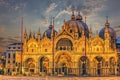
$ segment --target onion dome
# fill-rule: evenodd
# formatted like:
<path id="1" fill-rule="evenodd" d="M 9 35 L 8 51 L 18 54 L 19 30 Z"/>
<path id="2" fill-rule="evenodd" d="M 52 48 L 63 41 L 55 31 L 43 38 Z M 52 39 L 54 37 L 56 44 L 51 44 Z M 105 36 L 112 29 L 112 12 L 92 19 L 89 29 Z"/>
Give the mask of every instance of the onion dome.
<path id="1" fill-rule="evenodd" d="M 116 37 L 116 33 L 113 28 L 109 27 L 108 28 L 108 32 L 110 33 L 111 39 L 115 39 Z M 104 39 L 104 37 L 105 27 L 101 29 L 99 33 L 99 36 Z"/>
<path id="2" fill-rule="evenodd" d="M 43 37 L 47 36 L 47 38 L 51 39 L 52 29 L 52 25 L 50 25 L 48 29 L 43 33 Z M 57 33 L 56 29 L 55 31 L 54 29 L 54 33 Z"/>
<path id="3" fill-rule="evenodd" d="M 83 18 L 82 17 L 79 11 L 77 16 L 76 17 L 77 22 L 78 21 L 81 26 L 83 26 L 84 30 L 85 33 L 88 38 L 89 36 L 89 30 L 87 25 L 86 22 L 82 21 Z"/>
<path id="4" fill-rule="evenodd" d="M 85 33 L 86 36 L 89 37 L 89 30 L 87 25 L 84 21 L 80 20 L 78 20 L 79 24 L 79 25 L 83 26 Z"/>
<path id="5" fill-rule="evenodd" d="M 88 27 L 86 23 L 82 21 L 82 17 L 79 12 L 78 16 L 77 18 L 76 16 L 77 20 L 74 18 L 75 19 L 71 18 L 71 20 L 69 20 L 64 23 L 66 26 L 68 31 L 71 33 L 74 31 L 74 32 L 78 32 L 79 35 L 77 36 L 81 37 L 82 33 L 82 29 L 83 30 L 87 33 L 86 34 L 87 37 L 89 32 Z M 72 15 L 73 17 L 73 14 Z"/>
<path id="6" fill-rule="evenodd" d="M 105 28 L 106 29 L 107 28 L 109 33 L 110 33 L 111 40 L 112 39 L 116 39 L 116 33 L 114 29 L 110 27 L 110 23 L 108 21 L 108 17 L 106 20 L 105 27 L 100 30 L 99 35 L 100 37 L 104 39 Z"/>

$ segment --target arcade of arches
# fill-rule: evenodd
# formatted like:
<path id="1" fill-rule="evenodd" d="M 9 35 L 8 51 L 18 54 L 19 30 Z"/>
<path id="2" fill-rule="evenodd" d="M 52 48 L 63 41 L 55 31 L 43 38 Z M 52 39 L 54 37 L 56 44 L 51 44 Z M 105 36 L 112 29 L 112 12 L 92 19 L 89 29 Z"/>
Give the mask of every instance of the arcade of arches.
<path id="1" fill-rule="evenodd" d="M 91 57 L 81 56 L 77 59 L 75 58 L 78 58 L 70 54 L 72 53 L 67 54 L 69 53 L 68 52 L 62 51 L 63 52 L 59 52 L 58 55 L 55 56 L 55 65 L 54 67 L 56 74 L 70 75 L 72 74 L 80 76 L 83 75 L 87 75 L 85 74 L 93 76 L 97 75 L 98 76 L 102 75 L 100 76 L 115 75 L 116 73 L 116 61 L 114 57 L 110 57 L 107 62 L 104 58 L 105 57 L 99 56 L 97 56 L 93 58 Z M 38 58 L 30 58 L 26 59 L 26 61 L 24 63 L 24 70 L 25 74 L 27 72 L 31 74 L 38 74 L 45 73 L 46 75 L 49 74 L 53 74 L 51 73 L 52 71 L 52 61 L 49 59 L 52 59 L 44 56 L 43 57 L 36 59 Z M 79 61 L 76 61 L 77 60 Z"/>

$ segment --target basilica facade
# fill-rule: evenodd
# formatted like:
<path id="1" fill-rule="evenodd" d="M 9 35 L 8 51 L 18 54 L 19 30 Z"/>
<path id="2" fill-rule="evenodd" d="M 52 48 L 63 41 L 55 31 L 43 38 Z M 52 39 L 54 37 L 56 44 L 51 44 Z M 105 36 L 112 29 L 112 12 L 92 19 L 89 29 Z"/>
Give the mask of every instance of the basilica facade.
<path id="1" fill-rule="evenodd" d="M 93 35 L 93 33 L 92 28 L 87 26 L 86 21 L 85 23 L 79 11 L 77 16 L 74 15 L 74 12 L 72 12 L 71 19 L 67 21 L 64 20 L 64 23 L 59 31 L 57 31 L 54 29 L 54 25 L 50 24 L 47 30 L 41 36 L 40 28 L 35 36 L 35 34 L 31 32 L 28 35 L 25 29 L 24 36 L 24 40 L 22 58 L 22 72 L 29 75 L 31 74 L 48 75 L 52 75 L 53 71 L 54 73 L 54 75 L 74 75 L 81 76 L 85 75 L 96 76 L 106 76 L 113 75 L 117 74 L 117 59 L 116 44 L 115 40 L 116 38 L 116 34 L 114 30 L 110 26 L 110 22 L 109 24 L 108 19 L 106 20 L 105 25 L 101 30 L 99 33 L 97 30 L 95 35 Z"/>

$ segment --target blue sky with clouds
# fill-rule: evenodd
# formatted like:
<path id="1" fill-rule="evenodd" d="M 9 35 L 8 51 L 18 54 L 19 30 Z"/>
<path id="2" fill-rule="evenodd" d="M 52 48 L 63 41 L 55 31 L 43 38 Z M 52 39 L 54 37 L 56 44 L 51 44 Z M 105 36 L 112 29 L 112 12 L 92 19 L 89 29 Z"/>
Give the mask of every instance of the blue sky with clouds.
<path id="1" fill-rule="evenodd" d="M 51 16 L 55 17 L 55 28 L 56 30 L 60 29 L 63 24 L 63 21 L 64 19 L 69 20 L 70 18 L 72 6 L 74 6 L 75 10 L 75 14 L 77 15 L 77 12 L 80 11 L 82 16 L 84 17 L 87 16 L 87 22 L 88 26 L 92 27 L 94 31 L 99 30 L 103 27 L 106 19 L 105 16 L 108 15 L 109 17 L 109 21 L 111 25 L 114 29 L 118 31 L 117 34 L 118 37 L 120 32 L 119 31 L 120 30 L 119 27 L 115 27 L 120 25 L 120 4 L 120 0 L 0 0 L 0 35 L 1 41 L 0 39 L 0 44 L 5 46 L 6 45 L 1 43 L 3 43 L 3 41 L 8 43 L 11 42 L 18 40 L 20 35 L 21 17 L 22 16 L 24 16 L 24 27 L 26 27 L 28 34 L 30 30 L 34 32 L 37 32 L 38 28 L 40 27 L 42 33 L 48 28 Z"/>

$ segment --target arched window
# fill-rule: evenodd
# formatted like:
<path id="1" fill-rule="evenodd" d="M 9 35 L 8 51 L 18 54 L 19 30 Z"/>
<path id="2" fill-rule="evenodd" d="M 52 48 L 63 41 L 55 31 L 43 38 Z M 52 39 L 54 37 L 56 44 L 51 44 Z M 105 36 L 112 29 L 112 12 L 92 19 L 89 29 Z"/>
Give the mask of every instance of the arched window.
<path id="1" fill-rule="evenodd" d="M 97 48 L 97 51 L 99 51 L 99 48 Z"/>
<path id="2" fill-rule="evenodd" d="M 71 34 L 73 32 L 71 28 L 70 31 Z"/>
<path id="3" fill-rule="evenodd" d="M 49 59 L 46 57 L 42 57 L 40 60 L 40 66 L 39 64 L 40 68 L 40 72 L 46 72 L 49 65 L 48 62 L 49 64 Z"/>
<path id="4" fill-rule="evenodd" d="M 72 48 L 73 44 L 72 44 L 71 40 L 70 40 L 66 38 L 63 38 L 61 39 L 57 42 L 56 49 L 59 50 L 57 49 L 62 50 L 66 50 L 67 49 L 72 50 Z"/>

